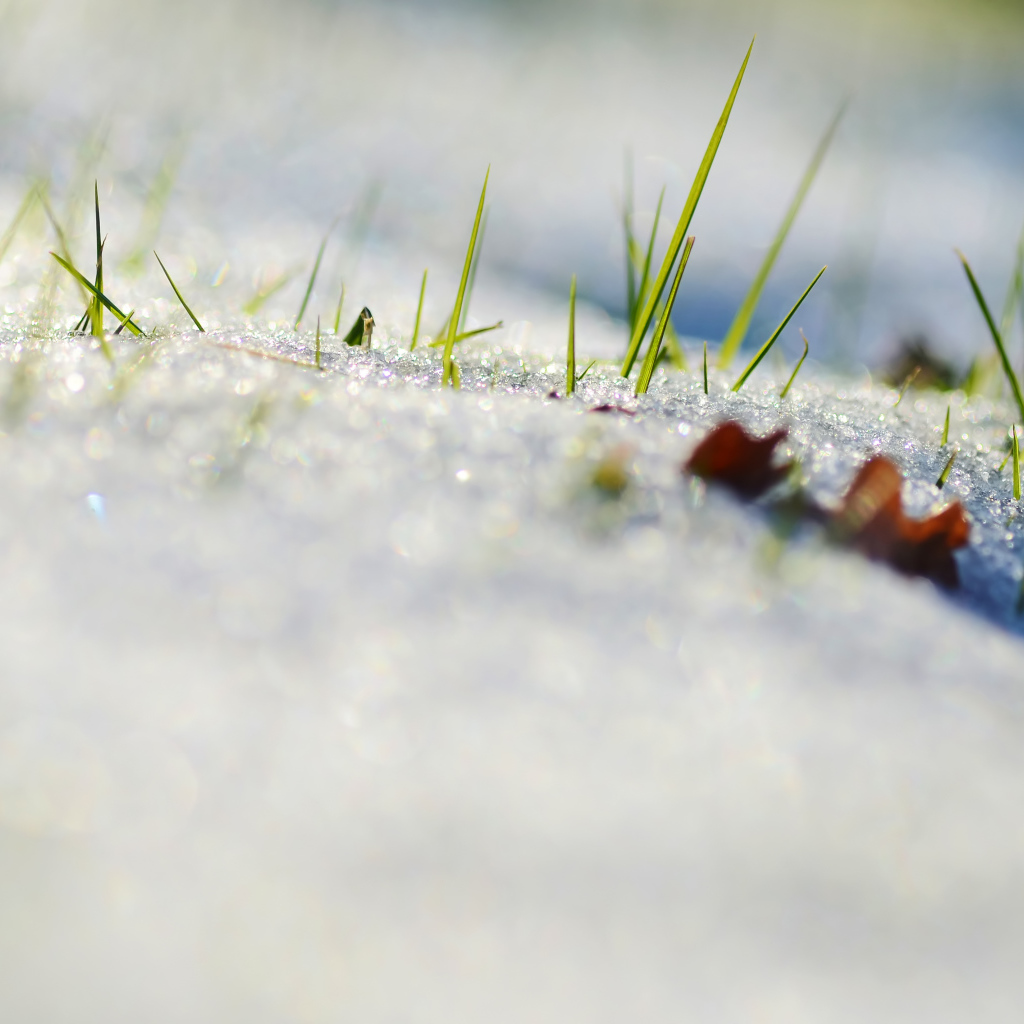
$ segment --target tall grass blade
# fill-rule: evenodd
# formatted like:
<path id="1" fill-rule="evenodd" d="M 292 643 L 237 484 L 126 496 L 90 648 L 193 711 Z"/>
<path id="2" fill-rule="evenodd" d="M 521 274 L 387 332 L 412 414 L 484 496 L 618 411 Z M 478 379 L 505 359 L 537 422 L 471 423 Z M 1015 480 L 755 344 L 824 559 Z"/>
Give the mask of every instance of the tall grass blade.
<path id="1" fill-rule="evenodd" d="M 1019 382 L 1007 355 L 1002 336 L 997 328 L 979 285 L 965 256 L 960 250 L 955 250 L 963 266 L 971 287 L 991 334 L 1006 376 L 1023 419 L 1024 417 L 1024 399 Z"/>
<path id="2" fill-rule="evenodd" d="M 334 335 L 338 335 L 346 293 L 346 286 L 343 281 L 335 314 L 333 330 Z"/>
<path id="3" fill-rule="evenodd" d="M 103 240 L 101 236 L 100 208 L 98 198 L 98 182 L 94 181 L 96 263 L 95 290 L 97 295 L 103 293 Z M 103 328 L 103 304 L 94 297 L 92 317 L 92 336 L 102 339 L 104 335 Z"/>
<path id="4" fill-rule="evenodd" d="M 706 397 L 708 394 L 708 370 L 707 347 L 707 341 L 704 341 L 703 346 L 703 391 Z"/>
<path id="5" fill-rule="evenodd" d="M 1020 501 L 1021 495 L 1020 449 L 1020 447 L 1015 424 L 1013 427 L 1012 451 L 1013 457 L 1013 492 L 1014 500 Z"/>
<path id="6" fill-rule="evenodd" d="M 752 318 L 756 310 L 768 277 L 821 166 L 847 107 L 849 101 L 844 101 L 828 126 L 817 147 L 761 265 L 723 340 L 719 355 L 719 367 L 728 368 L 746 338 Z"/>
<path id="7" fill-rule="evenodd" d="M 328 240 L 338 222 L 338 218 L 335 218 L 325 235 L 319 247 L 308 284 L 297 316 L 294 323 L 293 329 L 297 331 L 306 311 L 319 271 Z"/>
<path id="8" fill-rule="evenodd" d="M 950 420 L 951 406 L 947 404 L 947 409 L 945 417 L 940 446 L 941 447 L 945 446 L 948 442 Z"/>
<path id="9" fill-rule="evenodd" d="M 56 253 L 51 251 L 50 255 L 76 279 L 78 283 L 99 299 L 107 309 L 120 319 L 124 318 L 125 314 L 105 295 L 97 292 L 93 284 L 86 279 L 74 266 Z M 126 319 L 126 326 L 135 336 L 144 336 L 144 332 L 130 319 Z"/>
<path id="10" fill-rule="evenodd" d="M 154 254 L 159 264 L 179 301 L 194 323 L 200 333 L 205 333 L 205 330 L 187 303 L 155 250 Z"/>
<path id="11" fill-rule="evenodd" d="M 458 330 L 460 334 L 464 332 L 473 293 L 487 225 L 489 210 L 485 210 L 481 223 L 462 310 Z"/>
<path id="12" fill-rule="evenodd" d="M 577 284 L 577 278 L 574 273 L 571 278 L 570 291 L 566 370 L 566 395 L 574 393 L 576 382 L 575 345 L 575 311 Z"/>
<path id="13" fill-rule="evenodd" d="M 663 186 L 657 203 L 648 244 L 641 270 L 641 274 L 637 294 L 637 304 L 644 303 L 650 284 L 650 271 L 657 234 L 660 223 L 661 211 L 666 190 Z M 630 328 L 635 327 L 635 315 L 633 321 Z"/>
<path id="14" fill-rule="evenodd" d="M 662 314 L 647 352 L 635 389 L 635 395 L 646 394 L 657 362 L 660 349 L 688 260 L 695 240 L 694 236 L 689 236 L 687 240 Z"/>
<path id="15" fill-rule="evenodd" d="M 144 269 L 147 253 L 153 249 L 159 240 L 161 226 L 178 173 L 185 156 L 187 145 L 186 133 L 181 133 L 171 144 L 147 192 L 135 241 L 129 256 L 122 262 L 122 268 L 126 273 L 139 274 Z"/>
<path id="16" fill-rule="evenodd" d="M 483 213 L 490 168 L 488 167 L 482 189 L 467 251 L 462 275 L 452 314 L 449 319 L 447 336 L 443 356 L 443 383 L 457 387 L 453 372 L 452 354 L 457 334 L 457 327 L 459 323 Z"/>
<path id="17" fill-rule="evenodd" d="M 714 131 L 694 181 L 659 271 L 654 281 L 642 310 L 635 322 L 631 339 L 621 370 L 621 376 L 628 377 L 638 354 L 643 337 L 647 329 L 683 242 L 721 142 L 752 51 L 753 40 L 745 56 L 720 118 Z"/>
<path id="18" fill-rule="evenodd" d="M 918 365 L 909 373 L 902 384 L 893 408 L 898 407 L 906 392 L 912 384 L 921 371 L 922 367 Z"/>
<path id="19" fill-rule="evenodd" d="M 809 352 L 809 342 L 801 330 L 801 336 L 804 342 L 804 350 L 794 369 L 792 374 L 784 387 L 780 393 L 780 400 L 785 399 L 801 368 Z"/>
<path id="20" fill-rule="evenodd" d="M 410 351 L 415 350 L 418 342 L 421 323 L 422 313 L 429 268 L 424 269 L 418 300 Z"/>
<path id="21" fill-rule="evenodd" d="M 4 259 L 13 241 L 22 222 L 38 200 L 42 184 L 38 181 L 34 181 L 27 190 L 17 211 L 0 239 L 0 263 Z"/>
<path id="22" fill-rule="evenodd" d="M 1024 287 L 1024 230 L 1023 228 L 1018 241 L 1014 270 L 1009 283 L 1000 325 L 1000 333 L 1004 340 L 1009 337 Z"/>
<path id="23" fill-rule="evenodd" d="M 827 269 L 827 264 L 818 273 L 774 332 L 755 355 L 732 387 L 732 392 L 738 392 L 760 362 L 768 352 L 815 285 Z"/>

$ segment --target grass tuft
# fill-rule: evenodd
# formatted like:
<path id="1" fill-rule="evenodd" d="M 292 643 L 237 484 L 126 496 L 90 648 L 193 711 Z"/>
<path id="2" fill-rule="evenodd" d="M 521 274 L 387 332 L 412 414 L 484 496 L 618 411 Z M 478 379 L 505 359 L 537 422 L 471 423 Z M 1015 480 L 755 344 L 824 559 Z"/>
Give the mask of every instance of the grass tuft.
<path id="1" fill-rule="evenodd" d="M 744 342 L 768 277 L 821 166 L 847 107 L 849 101 L 844 101 L 828 126 L 816 149 L 787 211 L 756 275 L 723 340 L 719 355 L 719 366 L 725 369 L 729 366 Z"/>
<path id="2" fill-rule="evenodd" d="M 424 269 L 418 300 L 410 351 L 415 350 L 418 341 L 421 323 L 422 313 L 429 268 Z"/>
<path id="3" fill-rule="evenodd" d="M 576 385 L 575 340 L 575 310 L 577 286 L 577 278 L 574 273 L 571 278 L 570 289 L 568 333 L 566 367 L 566 395 L 574 393 Z"/>
<path id="4" fill-rule="evenodd" d="M 451 384 L 454 388 L 459 386 L 456 380 L 452 355 L 455 344 L 469 277 L 474 257 L 486 196 L 490 167 L 487 168 L 467 251 L 460 283 L 452 313 L 449 318 L 448 331 L 443 354 L 443 373 L 442 384 Z"/>
<path id="5" fill-rule="evenodd" d="M 774 332 L 755 355 L 732 387 L 732 392 L 738 392 L 760 362 L 768 352 L 815 285 L 827 269 L 827 264 L 818 273 Z"/>
<path id="6" fill-rule="evenodd" d="M 657 360 L 660 349 L 670 318 L 679 287 L 695 240 L 694 236 L 689 236 L 687 240 L 663 311 L 648 349 L 636 386 L 634 394 L 638 395 L 647 393 Z"/>
<path id="7" fill-rule="evenodd" d="M 120 319 L 125 318 L 125 314 L 103 293 L 98 293 L 94 285 L 90 282 L 68 261 L 51 250 L 50 255 L 75 278 L 78 283 L 99 299 L 106 308 Z M 145 336 L 143 331 L 130 319 L 126 319 L 126 326 L 135 336 Z"/>
<path id="8" fill-rule="evenodd" d="M 153 253 L 179 301 L 194 323 L 200 333 L 205 333 L 204 328 L 187 303 L 155 250 Z"/>
<path id="9" fill-rule="evenodd" d="M 683 242 L 709 174 L 723 136 L 754 45 L 752 40 L 701 163 L 659 271 L 651 287 L 641 313 L 636 319 L 628 349 L 621 368 L 621 377 L 628 377 L 638 354 L 643 339 Z"/>
<path id="10" fill-rule="evenodd" d="M 1023 419 L 1024 417 L 1024 399 L 1018 379 L 1008 358 L 1002 336 L 996 325 L 976 278 L 964 254 L 959 249 L 955 250 L 963 266 L 971 287 L 991 334 L 1006 376 Z"/>
<path id="11" fill-rule="evenodd" d="M 801 329 L 800 333 L 804 343 L 804 350 L 793 371 L 788 381 L 780 393 L 780 400 L 785 398 L 796 378 L 809 352 L 809 342 Z"/>

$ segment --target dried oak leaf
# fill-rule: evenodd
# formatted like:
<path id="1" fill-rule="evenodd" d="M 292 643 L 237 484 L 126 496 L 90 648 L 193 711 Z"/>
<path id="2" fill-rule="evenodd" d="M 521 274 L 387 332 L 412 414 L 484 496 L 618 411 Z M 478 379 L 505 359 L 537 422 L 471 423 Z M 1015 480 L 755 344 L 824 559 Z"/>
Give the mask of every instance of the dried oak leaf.
<path id="1" fill-rule="evenodd" d="M 713 428 L 696 448 L 685 467 L 687 471 L 707 481 L 722 484 L 743 498 L 756 499 L 784 479 L 792 469 L 792 462 L 776 466 L 771 463 L 775 448 L 788 434 L 788 429 L 782 428 L 763 438 L 750 436 L 737 421 L 726 421 Z"/>
<path id="2" fill-rule="evenodd" d="M 968 544 L 970 529 L 962 507 L 957 501 L 941 512 L 924 520 L 909 519 L 903 512 L 901 496 L 902 477 L 896 466 L 885 457 L 875 457 L 862 466 L 846 494 L 841 509 L 833 516 L 833 526 L 840 539 L 869 558 L 886 563 L 906 575 L 922 576 L 950 589 L 958 588 L 959 578 L 953 551 Z"/>

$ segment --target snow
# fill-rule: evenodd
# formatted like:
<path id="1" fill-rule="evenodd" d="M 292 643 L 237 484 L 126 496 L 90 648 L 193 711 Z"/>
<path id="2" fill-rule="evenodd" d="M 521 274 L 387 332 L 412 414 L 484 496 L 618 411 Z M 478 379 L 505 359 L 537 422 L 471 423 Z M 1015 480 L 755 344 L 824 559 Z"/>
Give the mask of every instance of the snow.
<path id="1" fill-rule="evenodd" d="M 1009 411 L 995 403 L 953 396 L 952 429 L 963 451 L 944 491 L 935 491 L 944 397 L 894 390 L 806 365 L 784 404 L 768 367 L 735 396 L 715 370 L 706 398 L 695 374 L 658 374 L 648 397 L 636 401 L 610 365 L 591 370 L 575 400 L 546 397 L 565 381 L 555 353 L 565 317 L 538 321 L 527 349 L 507 330 L 461 355 L 463 390 L 441 390 L 438 350 L 410 352 L 395 326 L 379 321 L 373 350 L 340 350 L 328 337 L 322 372 L 223 348 L 234 345 L 308 360 L 313 336 L 230 325 L 204 337 L 174 329 L 112 390 L 110 370 L 90 339 L 53 335 L 35 353 L 16 313 L 3 333 L 6 396 L 19 366 L 31 382 L 22 415 L 0 436 L 0 865 L 0 1002 L 8 1019 L 206 1021 L 680 1020 L 1013 1019 L 1021 993 L 1024 726 L 1015 613 L 1021 535 L 999 464 Z M 905 497 L 914 515 L 959 496 L 975 522 L 959 597 L 831 548 L 811 532 L 780 548 L 762 511 L 683 477 L 679 467 L 703 431 L 727 414 L 760 431 L 785 422 L 814 494 L 834 502 L 868 451 L 891 454 L 909 473 Z M 631 481 L 619 499 L 591 485 L 596 465 L 620 457 Z M 639 410 L 635 417 L 586 411 L 606 400 Z M 115 341 L 122 368 L 139 356 L 136 342 Z M 622 339 L 593 329 L 591 346 L 601 352 Z"/>

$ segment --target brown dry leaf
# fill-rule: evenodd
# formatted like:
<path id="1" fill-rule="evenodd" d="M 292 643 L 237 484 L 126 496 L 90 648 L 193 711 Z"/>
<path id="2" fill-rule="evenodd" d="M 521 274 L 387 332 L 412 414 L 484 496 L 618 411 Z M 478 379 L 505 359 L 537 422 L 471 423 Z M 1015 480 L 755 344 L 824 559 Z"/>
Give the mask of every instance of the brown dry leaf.
<path id="1" fill-rule="evenodd" d="M 697 447 L 684 469 L 707 481 L 722 484 L 741 497 L 754 500 L 783 480 L 792 469 L 792 461 L 775 467 L 772 463 L 774 449 L 788 434 L 788 429 L 782 428 L 763 438 L 750 436 L 737 421 L 726 421 L 713 428 Z"/>
<path id="2" fill-rule="evenodd" d="M 968 544 L 970 529 L 962 506 L 956 501 L 941 512 L 924 520 L 914 520 L 907 517 L 902 508 L 901 491 L 902 477 L 896 466 L 888 459 L 880 456 L 871 459 L 861 468 L 846 494 L 842 508 L 834 515 L 833 524 L 839 538 L 871 559 L 884 562 L 906 575 L 922 576 L 951 589 L 959 586 L 959 577 L 953 551 Z"/>

